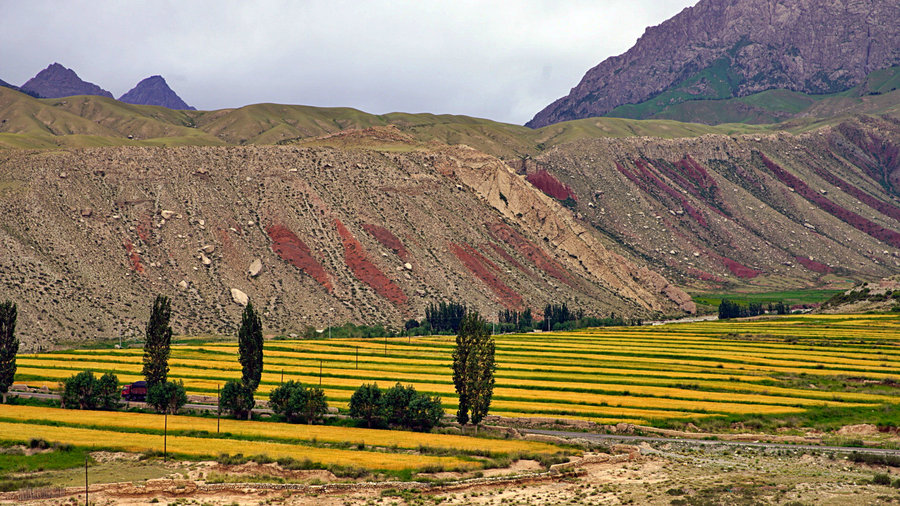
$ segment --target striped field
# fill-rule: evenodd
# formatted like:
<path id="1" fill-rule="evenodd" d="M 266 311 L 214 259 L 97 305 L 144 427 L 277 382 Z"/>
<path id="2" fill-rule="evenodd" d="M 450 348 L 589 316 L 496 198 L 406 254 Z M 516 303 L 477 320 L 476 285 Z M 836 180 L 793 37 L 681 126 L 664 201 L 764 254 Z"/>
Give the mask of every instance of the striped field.
<path id="1" fill-rule="evenodd" d="M 845 407 L 877 405 L 896 402 L 888 390 L 859 392 L 831 386 L 852 380 L 856 382 L 900 380 L 900 317 L 880 315 L 830 316 L 792 316 L 759 321 L 686 323 L 661 326 L 591 329 L 572 332 L 496 335 L 498 371 L 491 413 L 496 415 L 584 419 L 607 423 L 620 422 L 651 423 L 668 420 L 686 420 L 723 416 L 791 415 L 818 406 Z M 266 341 L 265 368 L 258 397 L 264 398 L 283 378 L 323 386 L 330 405 L 344 409 L 355 387 L 373 381 L 386 388 L 397 382 L 414 385 L 419 391 L 441 396 L 449 413 L 455 410 L 455 395 L 451 379 L 450 358 L 454 340 L 451 335 L 415 338 Z M 140 379 L 142 349 L 79 350 L 19 356 L 16 382 L 55 387 L 60 380 L 84 369 L 115 372 L 124 383 Z M 236 342 L 172 346 L 170 378 L 183 379 L 189 393 L 215 395 L 217 386 L 240 375 Z"/>

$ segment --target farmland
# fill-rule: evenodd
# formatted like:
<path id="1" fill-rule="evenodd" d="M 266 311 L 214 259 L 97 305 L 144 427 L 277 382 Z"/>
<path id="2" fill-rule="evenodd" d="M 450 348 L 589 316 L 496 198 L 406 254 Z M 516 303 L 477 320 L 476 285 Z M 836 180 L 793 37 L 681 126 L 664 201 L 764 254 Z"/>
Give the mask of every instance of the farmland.
<path id="1" fill-rule="evenodd" d="M 565 419 L 686 429 L 690 423 L 710 432 L 738 431 L 816 433 L 825 444 L 848 444 L 835 429 L 856 423 L 898 426 L 898 411 L 893 394 L 900 376 L 900 317 L 888 315 L 797 315 L 770 319 L 704 322 L 496 336 L 498 369 L 491 414 L 553 425 Z M 785 491 L 800 485 L 791 477 L 803 472 L 849 479 L 868 494 L 870 470 L 852 468 L 844 457 L 808 457 L 785 472 L 783 456 L 760 449 L 731 453 L 731 447 L 709 447 L 696 456 L 697 449 L 663 446 L 666 455 L 679 454 L 677 466 L 659 456 L 639 456 L 636 446 L 615 457 L 603 457 L 604 446 L 574 448 L 527 439 L 478 438 L 450 433 L 425 433 L 357 428 L 338 424 L 303 425 L 261 420 L 246 421 L 210 416 L 161 415 L 134 411 L 70 411 L 51 406 L 17 404 L 0 408 L 0 441 L 13 444 L 35 439 L 68 446 L 52 453 L 62 470 L 34 474 L 28 483 L 78 484 L 78 474 L 72 468 L 88 455 L 95 460 L 117 451 L 156 455 L 166 433 L 167 451 L 178 463 L 166 465 L 125 460 L 92 463 L 101 480 L 122 481 L 122 476 L 173 477 L 190 472 L 203 485 L 246 481 L 307 483 L 319 477 L 333 481 L 418 479 L 477 479 L 482 473 L 540 469 L 574 455 L 593 474 L 571 492 L 577 500 L 582 486 L 643 500 L 651 495 L 645 490 L 632 491 L 627 476 L 636 471 L 649 478 L 665 476 L 654 493 L 665 499 L 682 484 L 708 483 L 709 493 L 718 493 L 717 480 L 745 483 L 745 473 L 759 473 Z M 330 405 L 345 411 L 352 391 L 362 383 L 377 381 L 383 388 L 397 382 L 414 385 L 420 392 L 441 396 L 447 412 L 453 413 L 456 401 L 450 370 L 453 335 L 412 338 L 375 339 L 267 340 L 265 346 L 265 369 L 257 398 L 262 401 L 284 378 L 323 386 Z M 16 382 L 55 388 L 60 380 L 82 370 L 116 373 L 123 383 L 141 379 L 142 349 L 105 347 L 19 355 Z M 190 394 L 212 398 L 224 380 L 241 377 L 235 342 L 186 337 L 172 348 L 169 378 L 183 380 Z M 156 496 L 166 480 L 133 486 L 124 483 L 102 491 L 115 501 L 134 493 Z M 39 466 L 51 456 L 17 456 L 23 465 Z M 867 444 L 894 444 L 893 436 L 867 434 Z M 346 496 L 362 503 L 380 492 L 362 489 Z M 556 482 L 534 483 L 528 491 L 557 491 Z M 818 493 L 831 494 L 829 478 L 823 478 Z M 709 455 L 715 455 L 717 471 L 709 470 Z M 744 459 L 746 451 L 756 451 L 752 460 Z M 227 488 L 230 495 L 245 485 Z"/>
<path id="2" fill-rule="evenodd" d="M 626 423 L 661 425 L 708 419 L 738 420 L 761 416 L 801 416 L 811 410 L 871 408 L 895 402 L 891 385 L 900 378 L 900 317 L 881 315 L 849 316 L 821 315 L 747 321 L 701 322 L 648 327 L 604 328 L 569 332 L 496 335 L 498 370 L 491 415 L 584 419 L 602 423 Z M 414 385 L 421 392 L 441 396 L 448 411 L 453 412 L 456 401 L 450 371 L 453 336 L 432 336 L 419 338 L 302 340 L 267 340 L 265 347 L 265 364 L 258 399 L 287 379 L 323 386 L 330 405 L 344 410 L 355 387 L 374 381 L 385 387 L 398 382 Z M 54 387 L 60 380 L 84 369 L 116 373 L 124 383 L 140 379 L 142 350 L 135 348 L 78 350 L 18 356 L 17 382 Z M 215 395 L 218 385 L 240 376 L 236 342 L 191 342 L 172 347 L 170 378 L 182 379 L 190 394 Z"/>

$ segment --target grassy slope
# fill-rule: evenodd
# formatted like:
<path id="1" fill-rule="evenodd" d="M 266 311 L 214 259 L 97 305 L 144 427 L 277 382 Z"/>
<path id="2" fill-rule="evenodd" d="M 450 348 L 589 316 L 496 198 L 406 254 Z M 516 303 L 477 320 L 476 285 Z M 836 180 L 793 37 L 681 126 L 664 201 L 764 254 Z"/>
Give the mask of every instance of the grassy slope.
<path id="1" fill-rule="evenodd" d="M 5 88 L 0 90 L 0 112 L 7 121 L 0 126 L 0 148 L 29 148 L 86 147 L 116 145 L 177 145 L 274 144 L 306 141 L 350 129 L 395 126 L 416 141 L 423 143 L 435 141 L 450 144 L 463 144 L 506 158 L 535 154 L 544 148 L 584 138 L 601 137 L 651 136 L 663 138 L 690 137 L 713 133 L 731 134 L 761 131 L 764 127 L 735 124 L 714 126 L 660 120 L 640 121 L 615 118 L 592 118 L 553 125 L 538 130 L 469 116 L 397 113 L 374 115 L 350 108 L 321 108 L 306 106 L 271 104 L 257 104 L 239 108 L 214 111 L 174 111 L 160 107 L 129 105 L 105 97 L 83 96 L 40 100 Z"/>
<path id="2" fill-rule="evenodd" d="M 879 113 L 900 101 L 900 66 L 874 71 L 861 85 L 839 93 L 823 95 L 811 95 L 784 89 L 770 90 L 744 97 L 732 98 L 734 79 L 727 66 L 713 65 L 680 83 L 672 89 L 641 103 L 623 105 L 608 113 L 609 117 L 640 119 L 668 119 L 685 122 L 701 122 L 707 124 L 736 123 L 759 124 L 771 124 L 797 117 L 811 117 L 822 118 L 857 113 Z M 892 95 L 886 100 L 876 99 L 881 95 Z"/>

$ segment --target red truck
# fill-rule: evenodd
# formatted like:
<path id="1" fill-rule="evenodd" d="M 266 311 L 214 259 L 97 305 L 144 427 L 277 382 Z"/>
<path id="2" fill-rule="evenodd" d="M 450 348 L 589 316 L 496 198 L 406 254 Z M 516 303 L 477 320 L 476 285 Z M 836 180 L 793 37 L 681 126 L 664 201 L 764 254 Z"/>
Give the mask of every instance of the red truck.
<path id="1" fill-rule="evenodd" d="M 147 385 L 146 381 L 138 381 L 124 387 L 121 394 L 124 399 L 128 401 L 145 401 L 147 392 Z"/>

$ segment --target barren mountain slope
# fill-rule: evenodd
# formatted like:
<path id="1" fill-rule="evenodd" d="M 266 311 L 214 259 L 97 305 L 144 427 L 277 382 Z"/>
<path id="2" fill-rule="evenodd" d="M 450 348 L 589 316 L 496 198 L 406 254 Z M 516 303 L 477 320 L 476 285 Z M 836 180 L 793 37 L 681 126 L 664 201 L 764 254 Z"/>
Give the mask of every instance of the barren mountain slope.
<path id="1" fill-rule="evenodd" d="M 267 330 L 277 332 L 347 322 L 400 324 L 407 318 L 422 318 L 427 303 L 450 299 L 463 301 L 491 316 L 500 308 L 541 309 L 547 302 L 567 302 L 592 314 L 675 314 L 694 307 L 687 296 L 662 278 L 606 251 L 571 215 L 494 158 L 460 146 L 394 153 L 357 149 L 278 147 L 119 148 L 54 151 L 0 151 L 0 211 L 5 217 L 0 228 L 0 299 L 12 298 L 20 305 L 20 335 L 27 350 L 61 340 L 140 335 L 153 296 L 158 293 L 173 295 L 176 332 L 229 332 L 235 328 L 241 306 L 234 302 L 232 288 L 244 292 L 262 309 Z M 255 259 L 261 260 L 262 270 L 255 278 L 247 272 Z M 509 209 L 497 195 L 502 190 Z"/>
<path id="2" fill-rule="evenodd" d="M 685 287 L 704 288 L 751 286 L 782 288 L 817 286 L 846 277 L 856 280 L 879 278 L 900 272 L 900 123 L 894 117 L 860 117 L 798 137 L 787 133 L 735 136 L 712 135 L 689 139 L 596 139 L 556 146 L 528 163 L 528 172 L 549 171 L 575 192 L 578 212 L 628 252 L 647 261 L 649 266 Z"/>

